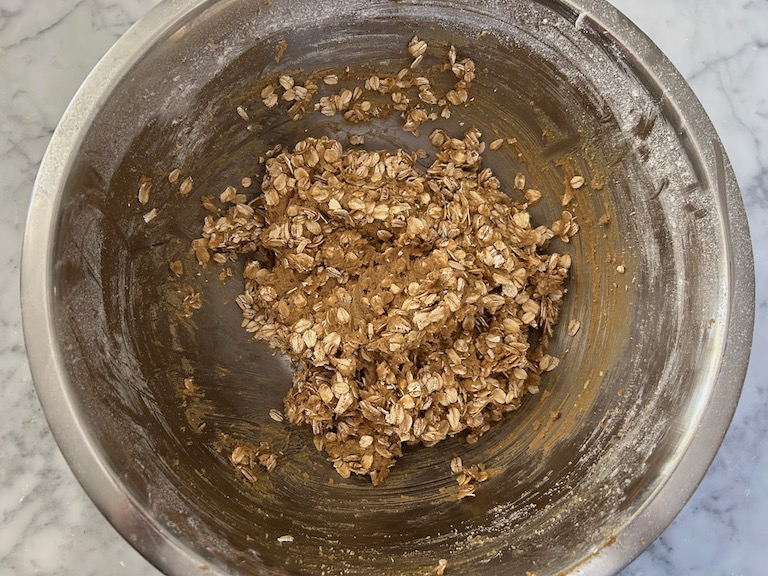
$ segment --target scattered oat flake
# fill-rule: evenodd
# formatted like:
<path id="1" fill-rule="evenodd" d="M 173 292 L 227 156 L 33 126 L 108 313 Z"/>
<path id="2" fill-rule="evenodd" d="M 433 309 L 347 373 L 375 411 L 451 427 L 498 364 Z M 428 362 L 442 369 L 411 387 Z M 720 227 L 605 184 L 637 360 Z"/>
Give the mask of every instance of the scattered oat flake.
<path id="1" fill-rule="evenodd" d="M 581 325 L 579 320 L 573 319 L 569 322 L 567 333 L 568 332 L 569 337 L 570 336 L 574 336 L 579 330 Z"/>
<path id="2" fill-rule="evenodd" d="M 427 43 L 423 40 L 419 40 L 418 36 L 414 36 L 408 45 L 408 52 L 415 58 L 417 58 L 424 55 L 427 49 Z"/>
<path id="3" fill-rule="evenodd" d="M 181 172 L 178 168 L 171 171 L 168 176 L 168 179 L 171 184 L 176 184 L 178 180 L 181 175 Z"/>
<path id="4" fill-rule="evenodd" d="M 504 144 L 504 140 L 503 138 L 499 138 L 494 140 L 490 143 L 489 149 L 493 150 L 498 150 Z"/>
<path id="5" fill-rule="evenodd" d="M 434 571 L 437 576 L 443 576 L 445 573 L 448 563 L 446 559 L 440 559 L 438 562 L 437 566 L 435 567 Z"/>
<path id="6" fill-rule="evenodd" d="M 191 176 L 187 176 L 182 182 L 180 186 L 179 192 L 182 196 L 186 196 L 192 191 L 193 185 L 193 180 Z"/>
<path id="7" fill-rule="evenodd" d="M 538 360 L 539 368 L 543 371 L 550 371 L 554 369 L 559 363 L 558 359 L 549 355 L 545 354 Z M 538 393 L 538 389 L 536 386 L 536 390 L 530 393 Z M 530 392 L 530 386 L 529 389 Z"/>
<path id="8" fill-rule="evenodd" d="M 150 222 L 157 217 L 158 213 L 157 209 L 155 208 L 154 208 L 142 216 L 144 220 L 146 224 Z"/>
<path id="9" fill-rule="evenodd" d="M 181 261 L 179 260 L 174 260 L 176 261 L 172 261 L 169 265 L 171 271 L 178 276 L 181 276 L 183 273 L 183 265 Z"/>
<path id="10" fill-rule="evenodd" d="M 517 173 L 515 177 L 514 182 L 515 187 L 519 190 L 524 190 L 526 181 L 525 175 L 521 173 Z"/>
<path id="11" fill-rule="evenodd" d="M 245 188 L 250 188 L 252 184 L 252 179 L 249 177 L 243 177 L 241 180 L 241 185 Z"/>
<path id="12" fill-rule="evenodd" d="M 294 541 L 294 537 L 291 535 L 284 535 L 277 538 L 277 541 L 281 543 L 290 543 Z"/>
<path id="13" fill-rule="evenodd" d="M 575 190 L 580 188 L 584 185 L 585 181 L 584 177 L 579 175 L 576 175 L 571 178 L 569 182 L 571 188 Z"/>
<path id="14" fill-rule="evenodd" d="M 621 274 L 624 274 L 626 270 L 625 266 L 623 265 L 619 265 L 616 267 L 616 271 Z"/>
<path id="15" fill-rule="evenodd" d="M 323 77 L 323 82 L 328 85 L 337 85 L 339 80 L 337 75 L 333 74 L 330 74 Z"/>
<path id="16" fill-rule="evenodd" d="M 427 46 L 426 41 L 420 40 L 418 36 L 414 36 L 411 40 L 408 45 L 408 51 L 411 55 L 415 57 L 422 54 L 426 51 Z"/>
<path id="17" fill-rule="evenodd" d="M 201 206 L 205 209 L 213 213 L 218 213 L 218 209 L 214 202 L 213 196 L 209 195 L 201 195 L 200 202 L 201 200 Z"/>
<path id="18" fill-rule="evenodd" d="M 284 418 L 282 412 L 276 409 L 271 409 L 269 412 L 269 417 L 273 420 L 277 422 L 283 422 Z"/>
<path id="19" fill-rule="evenodd" d="M 279 99 L 277 93 L 273 93 L 273 94 L 263 100 L 263 104 L 264 103 L 266 107 L 271 108 L 277 105 Z"/>
<path id="20" fill-rule="evenodd" d="M 561 204 L 564 208 L 566 206 L 573 200 L 574 196 L 573 192 L 571 188 L 569 188 L 565 190 L 561 203 Z"/>
<path id="21" fill-rule="evenodd" d="M 245 121 L 249 121 L 251 119 L 250 118 L 247 112 L 243 106 L 238 106 L 236 110 L 238 115 Z"/>
<path id="22" fill-rule="evenodd" d="M 579 232 L 579 226 L 571 212 L 567 211 L 563 211 L 562 214 L 561 219 L 553 223 L 550 230 L 564 242 L 568 243 L 572 237 Z"/>
<path id="23" fill-rule="evenodd" d="M 269 84 L 262 89 L 260 93 L 260 98 L 265 99 L 275 93 L 276 87 L 274 84 Z"/>
<path id="24" fill-rule="evenodd" d="M 540 191 L 535 189 L 528 189 L 525 193 L 525 197 L 528 204 L 533 205 L 541 199 L 542 195 Z"/>
<path id="25" fill-rule="evenodd" d="M 237 194 L 237 190 L 231 185 L 226 187 L 226 189 L 220 194 L 219 198 L 221 202 L 231 202 L 235 201 Z"/>
<path id="26" fill-rule="evenodd" d="M 142 176 L 139 183 L 138 196 L 138 201 L 143 205 L 147 204 L 152 185 L 152 180 L 146 176 Z"/>

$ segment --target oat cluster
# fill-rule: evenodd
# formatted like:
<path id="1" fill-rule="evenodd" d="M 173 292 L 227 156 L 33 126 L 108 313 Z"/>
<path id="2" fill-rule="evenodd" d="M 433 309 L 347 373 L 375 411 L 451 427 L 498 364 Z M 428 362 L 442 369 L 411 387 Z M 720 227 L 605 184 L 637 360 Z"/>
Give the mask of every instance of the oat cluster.
<path id="1" fill-rule="evenodd" d="M 255 475 L 254 470 L 258 464 L 270 472 L 276 467 L 277 461 L 277 456 L 272 449 L 269 443 L 265 442 L 261 442 L 258 447 L 247 443 L 237 445 L 231 454 L 230 460 L 235 469 L 249 481 L 255 482 L 257 478 Z"/>
<path id="2" fill-rule="evenodd" d="M 427 51 L 427 43 L 415 35 L 408 44 L 408 52 L 414 59 L 410 65 L 393 74 L 371 74 L 361 83 L 350 83 L 336 73 L 328 73 L 321 77 L 315 73 L 310 73 L 302 83 L 290 74 L 279 75 L 277 82 L 268 83 L 260 92 L 262 103 L 269 108 L 275 108 L 281 101 L 288 104 L 287 115 L 296 122 L 312 112 L 318 112 L 327 116 L 341 115 L 346 122 L 359 123 L 386 116 L 392 113 L 399 113 L 403 119 L 403 130 L 417 134 L 422 123 L 451 117 L 451 106 L 467 105 L 470 100 L 469 92 L 476 73 L 475 62 L 468 58 L 459 58 L 455 47 L 451 46 L 447 53 L 447 58 L 439 68 L 443 71 L 452 73 L 455 79 L 451 88 L 439 94 L 429 77 L 416 72 Z M 341 83 L 336 93 L 321 96 L 315 101 L 320 91 L 320 81 L 323 85 L 335 87 Z M 249 121 L 250 117 L 243 106 L 239 106 L 236 111 L 243 120 Z"/>
<path id="3" fill-rule="evenodd" d="M 432 445 L 462 432 L 470 444 L 519 404 L 526 393 L 537 393 L 541 374 L 559 363 L 545 351 L 558 317 L 571 260 L 568 255 L 544 253 L 549 241 L 556 236 L 567 243 L 579 227 L 568 211 L 549 227 L 532 225 L 527 207 L 541 199 L 540 191 L 526 187 L 525 176 L 517 173 L 513 183 L 522 198 L 516 202 L 501 192 L 499 181 L 481 161 L 486 146 L 478 129 L 471 129 L 458 139 L 437 128 L 430 136 L 437 158 L 425 172 L 415 165 L 427 152 L 344 150 L 339 141 L 306 137 L 290 150 L 277 143 L 260 160 L 266 168 L 259 197 L 252 199 L 231 185 L 217 196 L 228 208 L 222 213 L 212 195 L 201 195 L 201 204 L 208 212 L 201 237 L 191 243 L 201 266 L 245 258 L 243 293 L 236 299 L 243 313 L 242 328 L 294 360 L 294 382 L 284 401 L 284 413 L 271 409 L 269 418 L 311 428 L 317 450 L 325 451 L 341 476 L 368 475 L 375 485 L 384 480 L 406 444 Z M 429 77 L 416 73 L 427 51 L 427 43 L 415 36 L 407 45 L 412 64 L 393 74 L 374 73 L 357 81 L 343 74 L 312 72 L 301 80 L 285 73 L 260 91 L 261 101 L 268 109 L 286 103 L 288 116 L 297 121 L 314 112 L 356 123 L 398 113 L 404 130 L 416 134 L 425 122 L 451 117 L 451 107 L 469 105 L 476 64 L 450 47 L 445 63 L 430 69 L 453 73 L 453 86 L 439 95 Z M 277 459 L 267 443 L 238 445 L 231 454 L 232 465 L 252 482 L 256 463 L 273 470 Z M 464 467 L 458 458 L 450 463 L 459 486 L 458 499 L 474 495 L 475 485 L 489 477 L 483 464 Z M 141 180 L 138 192 L 139 203 L 147 203 L 153 182 Z M 488 147 L 493 150 L 516 143 L 515 138 L 496 138 Z M 192 191 L 192 177 L 185 177 L 178 190 L 184 196 Z M 245 123 L 251 120 L 245 104 L 235 109 Z M 183 175 L 174 169 L 168 180 L 175 185 Z M 349 135 L 350 144 L 364 144 L 363 136 Z M 573 191 L 583 185 L 583 177 L 570 180 Z M 245 190 L 254 183 L 246 176 L 239 182 Z M 220 279 L 232 277 L 232 268 L 224 267 Z M 175 275 L 184 272 L 179 263 L 170 263 Z M 321 85 L 338 92 L 321 95 Z M 442 573 L 447 565 L 442 559 L 435 572 Z"/>
<path id="4" fill-rule="evenodd" d="M 458 484 L 459 488 L 457 498 L 460 500 L 470 496 L 475 497 L 475 488 L 477 483 L 485 482 L 489 477 L 485 464 L 474 464 L 468 467 L 464 466 L 460 457 L 454 457 L 451 462 L 451 470 Z"/>
<path id="5" fill-rule="evenodd" d="M 558 316 L 571 257 L 543 251 L 557 228 L 567 240 L 578 228 L 567 216 L 549 227 L 532 225 L 526 203 L 514 201 L 501 192 L 499 180 L 482 163 L 481 132 L 470 128 L 462 138 L 452 138 L 439 129 L 430 137 L 437 150 L 435 162 L 424 172 L 415 165 L 418 155 L 397 151 L 344 150 L 338 140 L 309 138 L 267 160 L 261 196 L 247 203 L 229 193 L 230 207 L 224 215 L 208 215 L 194 248 L 201 263 L 246 257 L 244 291 L 236 300 L 243 313 L 243 327 L 257 338 L 289 356 L 295 363 L 294 381 L 283 403 L 287 421 L 312 428 L 316 448 L 325 451 L 340 475 L 368 474 L 375 484 L 384 480 L 406 443 L 430 446 L 464 431 L 472 443 L 507 413 L 517 408 L 526 392 L 536 393 L 541 373 L 554 368 L 559 361 L 544 352 Z M 535 329 L 541 334 L 535 349 L 529 339 Z"/>

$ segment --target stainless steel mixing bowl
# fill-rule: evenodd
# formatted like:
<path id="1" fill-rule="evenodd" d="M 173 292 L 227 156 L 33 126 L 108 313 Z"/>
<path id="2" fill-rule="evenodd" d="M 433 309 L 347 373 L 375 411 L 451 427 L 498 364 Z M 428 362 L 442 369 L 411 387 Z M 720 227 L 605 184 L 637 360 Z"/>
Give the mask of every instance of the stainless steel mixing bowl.
<path id="1" fill-rule="evenodd" d="M 127 540 L 167 574 L 426 574 L 444 557 L 452 574 L 610 574 L 628 563 L 663 530 L 691 495 L 719 446 L 737 402 L 749 355 L 754 307 L 754 274 L 745 214 L 733 172 L 714 129 L 690 89 L 657 48 L 616 10 L 600 0 L 312 0 L 168 0 L 149 13 L 103 59 L 77 95 L 52 139 L 35 188 L 24 245 L 22 294 L 25 337 L 37 392 L 61 449 L 91 498 Z M 290 384 L 290 368 L 239 328 L 238 281 L 220 282 L 214 273 L 200 273 L 190 255 L 190 241 L 199 233 L 202 215 L 197 193 L 217 193 L 245 173 L 258 177 L 257 155 L 275 143 L 290 143 L 306 135 L 332 134 L 346 142 L 348 130 L 367 133 L 367 148 L 425 146 L 425 141 L 402 132 L 393 120 L 354 126 L 317 114 L 297 123 L 259 105 L 258 91 L 266 77 L 278 72 L 350 65 L 353 70 L 396 70 L 409 61 L 402 49 L 415 32 L 441 51 L 452 43 L 479 66 L 473 104 L 442 124 L 453 134 L 476 125 L 489 141 L 498 135 L 516 137 L 520 146 L 486 156 L 508 190 L 518 170 L 546 194 L 533 216 L 544 224 L 557 218 L 565 178 L 578 172 L 588 179 L 572 205 L 582 230 L 569 246 L 553 245 L 573 255 L 573 276 L 553 350 L 563 361 L 525 405 L 472 446 L 456 438 L 432 449 L 409 449 L 385 484 L 377 488 L 360 479 L 341 480 L 313 446 L 308 431 L 281 426 L 267 418 Z M 250 485 L 234 474 L 226 456 L 233 440 L 268 440 L 282 453 L 277 469 Z M 493 475 L 472 500 L 457 501 L 448 463 L 453 455 L 489 465 Z M 184 199 L 161 182 L 176 167 L 195 178 L 195 193 Z M 178 312 L 184 284 L 202 290 L 205 305 L 189 319 Z M 142 174 L 156 178 L 149 205 L 138 205 L 135 189 Z M 255 130 L 246 130 L 234 107 L 247 104 Z M 186 275 L 178 281 L 167 266 L 175 258 L 186 262 Z M 184 395 L 183 378 L 193 375 L 202 395 Z M 573 338 L 563 328 L 574 317 L 583 327 Z M 159 216 L 147 225 L 141 216 L 154 205 Z M 605 212 L 612 217 L 607 227 L 596 223 Z M 281 40 L 286 46 L 279 64 L 275 55 Z"/>

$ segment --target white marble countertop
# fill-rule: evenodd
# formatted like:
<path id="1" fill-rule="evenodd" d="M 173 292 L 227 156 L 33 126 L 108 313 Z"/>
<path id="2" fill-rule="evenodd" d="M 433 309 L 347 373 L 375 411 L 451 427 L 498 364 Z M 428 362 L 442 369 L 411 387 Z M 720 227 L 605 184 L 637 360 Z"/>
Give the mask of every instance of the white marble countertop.
<path id="1" fill-rule="evenodd" d="M 0 0 L 0 193 L 4 208 L 0 214 L 0 245 L 6 247 L 0 263 L 0 455 L 0 575 L 64 575 L 78 576 L 122 574 L 156 576 L 160 573 L 129 546 L 96 510 L 66 465 L 47 426 L 32 385 L 24 351 L 18 295 L 20 255 L 25 216 L 35 174 L 51 134 L 67 104 L 86 74 L 115 40 L 158 0 Z M 753 238 L 757 280 L 757 313 L 753 355 L 742 398 L 725 442 L 702 484 L 680 515 L 656 542 L 623 572 L 623 576 L 678 575 L 756 575 L 768 573 L 768 297 L 768 67 L 768 2 L 761 0 L 611 0 L 660 46 L 691 84 L 718 129 L 735 168 L 743 192 Z"/>

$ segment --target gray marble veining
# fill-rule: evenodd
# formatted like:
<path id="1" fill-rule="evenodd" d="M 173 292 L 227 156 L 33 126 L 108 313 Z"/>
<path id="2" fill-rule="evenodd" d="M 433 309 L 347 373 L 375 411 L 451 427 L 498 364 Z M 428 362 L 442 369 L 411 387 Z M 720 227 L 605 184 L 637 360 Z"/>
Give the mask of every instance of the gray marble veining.
<path id="1" fill-rule="evenodd" d="M 0 398 L 3 416 L 0 420 L 0 575 L 27 575 L 100 576 L 112 574 L 155 576 L 159 574 L 112 529 L 83 492 L 58 451 L 35 396 L 26 361 L 20 323 L 18 285 L 20 250 L 26 210 L 36 171 L 48 141 L 66 105 L 90 69 L 126 28 L 158 1 L 154 0 L 0 0 L 0 170 L 3 206 L 0 217 L 0 337 Z M 623 572 L 623 576 L 695 574 L 748 576 L 768 573 L 768 338 L 768 98 L 764 83 L 768 75 L 768 3 L 764 0 L 613 0 L 614 4 L 638 24 L 672 60 L 690 82 L 721 135 L 741 184 L 751 228 L 756 263 L 757 313 L 753 356 L 739 408 L 720 452 L 697 492 L 676 520 L 651 547 Z"/>

